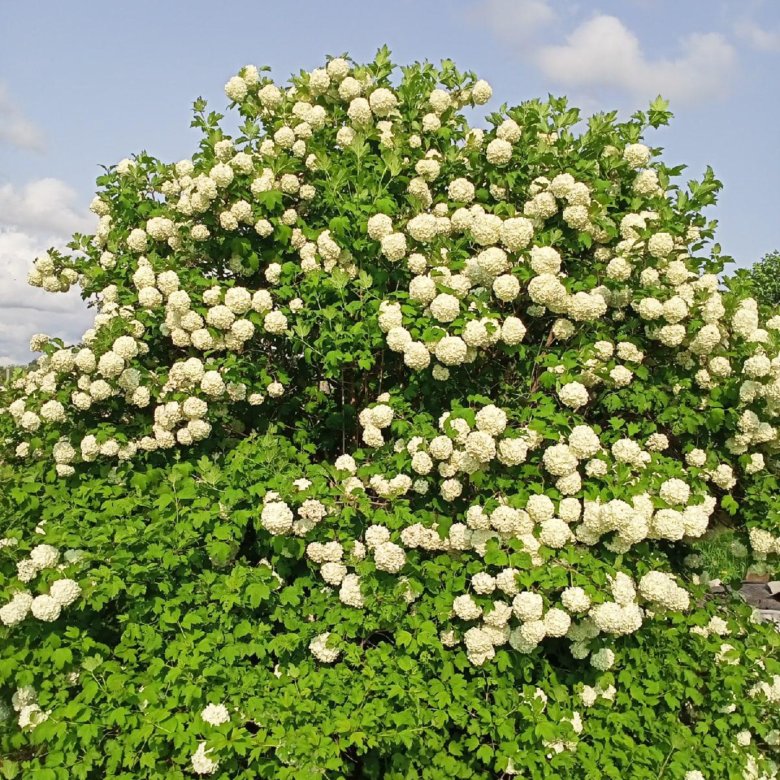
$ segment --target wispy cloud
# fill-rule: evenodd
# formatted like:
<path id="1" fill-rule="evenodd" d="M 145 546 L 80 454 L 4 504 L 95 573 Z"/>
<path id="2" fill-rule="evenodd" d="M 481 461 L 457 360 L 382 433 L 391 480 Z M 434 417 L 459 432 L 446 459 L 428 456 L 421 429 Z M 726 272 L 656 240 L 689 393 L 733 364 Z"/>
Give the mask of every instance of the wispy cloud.
<path id="1" fill-rule="evenodd" d="M 0 81 L 0 140 L 17 147 L 42 153 L 45 147 L 45 141 L 43 133 L 31 120 L 27 118 L 22 110 L 12 98 L 5 84 Z"/>
<path id="2" fill-rule="evenodd" d="M 515 43 L 527 41 L 558 19 L 558 13 L 544 0 L 483 0 L 471 14 L 472 18 L 486 25 L 496 37 L 509 43 Z"/>
<path id="3" fill-rule="evenodd" d="M 736 24 L 735 28 L 736 34 L 752 48 L 764 52 L 780 52 L 780 29 L 767 29 L 752 21 L 748 20 L 744 20 Z"/>

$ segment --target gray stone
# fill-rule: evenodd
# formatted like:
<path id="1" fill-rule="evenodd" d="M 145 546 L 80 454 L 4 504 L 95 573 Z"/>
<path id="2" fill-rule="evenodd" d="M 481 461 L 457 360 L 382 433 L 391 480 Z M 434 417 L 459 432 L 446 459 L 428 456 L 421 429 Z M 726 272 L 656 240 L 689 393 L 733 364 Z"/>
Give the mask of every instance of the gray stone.
<path id="1" fill-rule="evenodd" d="M 750 583 L 743 583 L 743 584 L 739 591 L 742 597 L 750 604 L 754 606 L 763 606 L 762 602 L 771 596 L 764 584 Z"/>
<path id="2" fill-rule="evenodd" d="M 780 593 L 780 581 L 777 580 L 767 583 L 767 588 L 772 596 L 778 596 Z"/>
<path id="3" fill-rule="evenodd" d="M 770 622 L 774 622 L 777 627 L 780 628 L 780 611 L 776 610 L 766 610 L 762 609 L 758 611 L 760 619 L 764 621 Z"/>

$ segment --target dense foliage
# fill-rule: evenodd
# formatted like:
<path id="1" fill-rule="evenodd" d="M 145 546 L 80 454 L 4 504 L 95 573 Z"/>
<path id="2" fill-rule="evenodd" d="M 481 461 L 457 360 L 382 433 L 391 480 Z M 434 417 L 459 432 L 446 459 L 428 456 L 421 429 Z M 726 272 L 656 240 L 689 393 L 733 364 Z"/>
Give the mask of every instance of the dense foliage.
<path id="1" fill-rule="evenodd" d="M 241 123 L 235 137 L 197 100 L 193 124 L 203 135 L 193 159 L 167 165 L 143 153 L 117 164 L 98 180 L 96 233 L 37 259 L 29 282 L 56 293 L 77 284 L 97 308 L 95 323 L 75 348 L 43 335 L 32 338 L 39 363 L 2 392 L 0 502 L 5 529 L 0 545 L 2 776 L 25 778 L 461 778 L 770 778 L 780 737 L 780 638 L 737 600 L 712 599 L 691 546 L 715 526 L 726 526 L 753 559 L 772 567 L 780 550 L 778 467 L 780 400 L 780 315 L 765 317 L 740 285 L 720 289 L 723 262 L 702 209 L 714 203 L 720 185 L 711 172 L 684 187 L 641 137 L 671 117 L 660 99 L 625 122 L 603 113 L 586 121 L 563 100 L 532 101 L 488 115 L 485 130 L 470 126 L 462 109 L 490 101 L 490 85 L 448 63 L 394 69 L 385 50 L 366 66 L 339 57 L 281 87 L 250 65 L 225 85 Z"/>
<path id="2" fill-rule="evenodd" d="M 767 306 L 777 308 L 780 304 L 780 252 L 774 251 L 766 254 L 763 258 L 748 269 L 747 273 L 753 289 L 753 293 L 759 302 Z"/>

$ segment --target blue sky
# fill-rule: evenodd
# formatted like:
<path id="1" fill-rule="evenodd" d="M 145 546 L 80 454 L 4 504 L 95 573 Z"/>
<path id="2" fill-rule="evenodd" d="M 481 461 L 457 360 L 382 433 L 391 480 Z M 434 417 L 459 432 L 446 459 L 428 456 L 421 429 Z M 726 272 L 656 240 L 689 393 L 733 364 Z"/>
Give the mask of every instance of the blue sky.
<path id="1" fill-rule="evenodd" d="M 626 113 L 645 106 L 659 92 L 669 98 L 676 117 L 672 126 L 654 134 L 649 142 L 665 147 L 668 161 L 687 164 L 696 176 L 710 163 L 726 187 L 713 216 L 719 218 L 723 250 L 745 266 L 780 245 L 780 157 L 777 150 L 780 120 L 780 3 L 775 0 L 608 0 L 592 3 L 555 0 L 423 0 L 312 2 L 175 2 L 140 0 L 122 4 L 82 0 L 76 3 L 31 0 L 0 3 L 0 362 L 26 361 L 28 336 L 40 330 L 76 340 L 89 320 L 76 295 L 55 296 L 27 287 L 24 280 L 31 260 L 50 244 L 62 244 L 73 230 L 91 230 L 95 220 L 86 212 L 100 164 L 111 164 L 141 148 L 170 161 L 191 155 L 197 137 L 189 127 L 192 100 L 202 94 L 217 110 L 226 107 L 223 85 L 243 64 L 271 65 L 275 79 L 285 81 L 291 72 L 321 65 L 326 54 L 348 53 L 357 60 L 370 59 L 381 44 L 388 43 L 397 62 L 448 57 L 492 83 L 495 97 L 487 109 L 548 93 L 565 94 L 587 111 L 616 108 Z"/>

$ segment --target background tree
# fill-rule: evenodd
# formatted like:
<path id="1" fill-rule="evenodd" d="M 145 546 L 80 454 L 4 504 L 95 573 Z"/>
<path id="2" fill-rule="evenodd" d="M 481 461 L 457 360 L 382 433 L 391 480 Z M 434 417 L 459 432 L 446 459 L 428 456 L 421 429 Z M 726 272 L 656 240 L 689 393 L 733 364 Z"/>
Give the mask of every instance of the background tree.
<path id="1" fill-rule="evenodd" d="M 780 306 L 780 252 L 775 251 L 765 254 L 761 260 L 753 265 L 748 271 L 753 287 L 755 296 L 762 304 L 772 307 Z"/>

